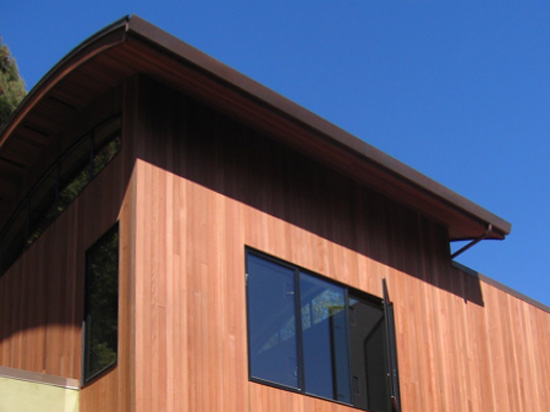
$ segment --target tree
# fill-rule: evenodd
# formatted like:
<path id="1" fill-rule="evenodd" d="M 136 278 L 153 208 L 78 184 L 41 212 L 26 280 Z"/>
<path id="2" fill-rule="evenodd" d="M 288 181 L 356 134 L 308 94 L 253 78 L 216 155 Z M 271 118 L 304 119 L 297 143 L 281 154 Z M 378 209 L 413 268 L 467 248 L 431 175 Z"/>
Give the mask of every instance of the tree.
<path id="1" fill-rule="evenodd" d="M 0 129 L 3 128 L 12 113 L 24 97 L 26 93 L 25 88 L 25 84 L 22 78 L 20 77 L 18 68 L 15 60 L 11 55 L 9 48 L 4 44 L 2 43 L 2 39 L 0 36 Z"/>

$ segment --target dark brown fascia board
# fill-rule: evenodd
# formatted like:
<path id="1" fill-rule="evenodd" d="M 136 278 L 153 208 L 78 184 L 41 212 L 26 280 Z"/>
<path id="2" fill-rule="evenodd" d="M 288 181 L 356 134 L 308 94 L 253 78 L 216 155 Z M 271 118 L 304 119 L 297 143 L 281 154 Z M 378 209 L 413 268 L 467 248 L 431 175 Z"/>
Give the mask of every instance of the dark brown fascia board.
<path id="1" fill-rule="evenodd" d="M 488 225 L 492 223 L 494 230 L 490 237 L 503 238 L 511 232 L 511 224 L 508 222 L 428 177 L 323 119 L 304 108 L 213 58 L 203 53 L 175 37 L 137 16 L 131 16 L 128 21 L 128 32 L 140 37 L 148 43 L 161 48 L 227 84 L 251 98 L 260 102 L 306 126 L 317 131 L 327 139 L 382 169 L 426 193 L 441 200 L 475 219 Z"/>
<path id="2" fill-rule="evenodd" d="M 0 148 L 3 146 L 5 141 L 18 126 L 25 117 L 46 94 L 62 79 L 76 68 L 103 51 L 109 48 L 121 43 L 125 41 L 127 24 L 129 20 L 130 16 L 125 16 L 90 37 L 68 53 L 65 57 L 49 70 L 25 97 L 11 116 L 4 128 L 0 130 Z"/>
<path id="3" fill-rule="evenodd" d="M 492 224 L 494 229 L 489 237 L 501 239 L 511 231 L 511 224 L 399 161 L 357 138 L 295 103 L 209 56 L 137 16 L 127 16 L 110 25 L 89 38 L 74 49 L 48 72 L 27 96 L 12 116 L 10 121 L 0 133 L 0 149 L 8 137 L 19 125 L 29 111 L 65 76 L 90 59 L 103 51 L 125 42 L 129 37 L 136 38 L 153 48 L 184 62 L 213 80 L 229 88 L 257 105 L 267 107 L 271 111 L 307 129 L 314 131 L 317 138 L 329 143 L 336 149 L 349 153 L 367 164 L 372 165 L 389 177 L 402 181 L 415 190 L 458 211 L 474 221 L 485 226 Z"/>

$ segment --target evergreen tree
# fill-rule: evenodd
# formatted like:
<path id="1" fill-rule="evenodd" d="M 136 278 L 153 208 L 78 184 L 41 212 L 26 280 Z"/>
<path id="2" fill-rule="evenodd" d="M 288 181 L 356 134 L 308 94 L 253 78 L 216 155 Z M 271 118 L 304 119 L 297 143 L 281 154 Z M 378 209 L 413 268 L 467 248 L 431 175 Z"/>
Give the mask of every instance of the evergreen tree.
<path id="1" fill-rule="evenodd" d="M 9 48 L 4 44 L 2 43 L 2 39 L 0 36 L 0 130 L 2 129 L 12 113 L 26 94 L 24 81 L 20 76 L 15 60 L 11 55 Z"/>

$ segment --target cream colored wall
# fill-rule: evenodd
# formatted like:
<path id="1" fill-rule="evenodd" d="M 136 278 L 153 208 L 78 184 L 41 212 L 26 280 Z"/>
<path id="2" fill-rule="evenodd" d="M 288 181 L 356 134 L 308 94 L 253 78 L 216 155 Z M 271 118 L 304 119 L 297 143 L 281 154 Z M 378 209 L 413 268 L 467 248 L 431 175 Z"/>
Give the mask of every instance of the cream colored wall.
<path id="1" fill-rule="evenodd" d="M 75 389 L 71 389 L 50 385 L 9 378 L 0 377 L 0 412 L 78 412 L 79 408 L 78 404 L 79 391 Z"/>

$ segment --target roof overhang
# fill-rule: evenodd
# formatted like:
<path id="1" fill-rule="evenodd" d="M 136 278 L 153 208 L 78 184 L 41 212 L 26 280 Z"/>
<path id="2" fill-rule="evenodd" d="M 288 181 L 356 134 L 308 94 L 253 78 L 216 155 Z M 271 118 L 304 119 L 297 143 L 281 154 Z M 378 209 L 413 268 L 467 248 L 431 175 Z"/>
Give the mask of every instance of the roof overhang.
<path id="1" fill-rule="evenodd" d="M 16 206 L 21 188 L 18 182 L 24 181 L 23 177 L 53 142 L 59 133 L 58 126 L 101 94 L 118 85 L 126 78 L 137 73 L 143 73 L 186 93 L 254 127 L 349 176 L 447 226 L 451 240 L 475 239 L 485 234 L 488 239 L 502 239 L 511 231 L 511 224 L 497 216 L 307 110 L 136 16 L 129 16 L 118 21 L 92 36 L 72 51 L 46 74 L 27 96 L 0 133 L 0 228 Z"/>

